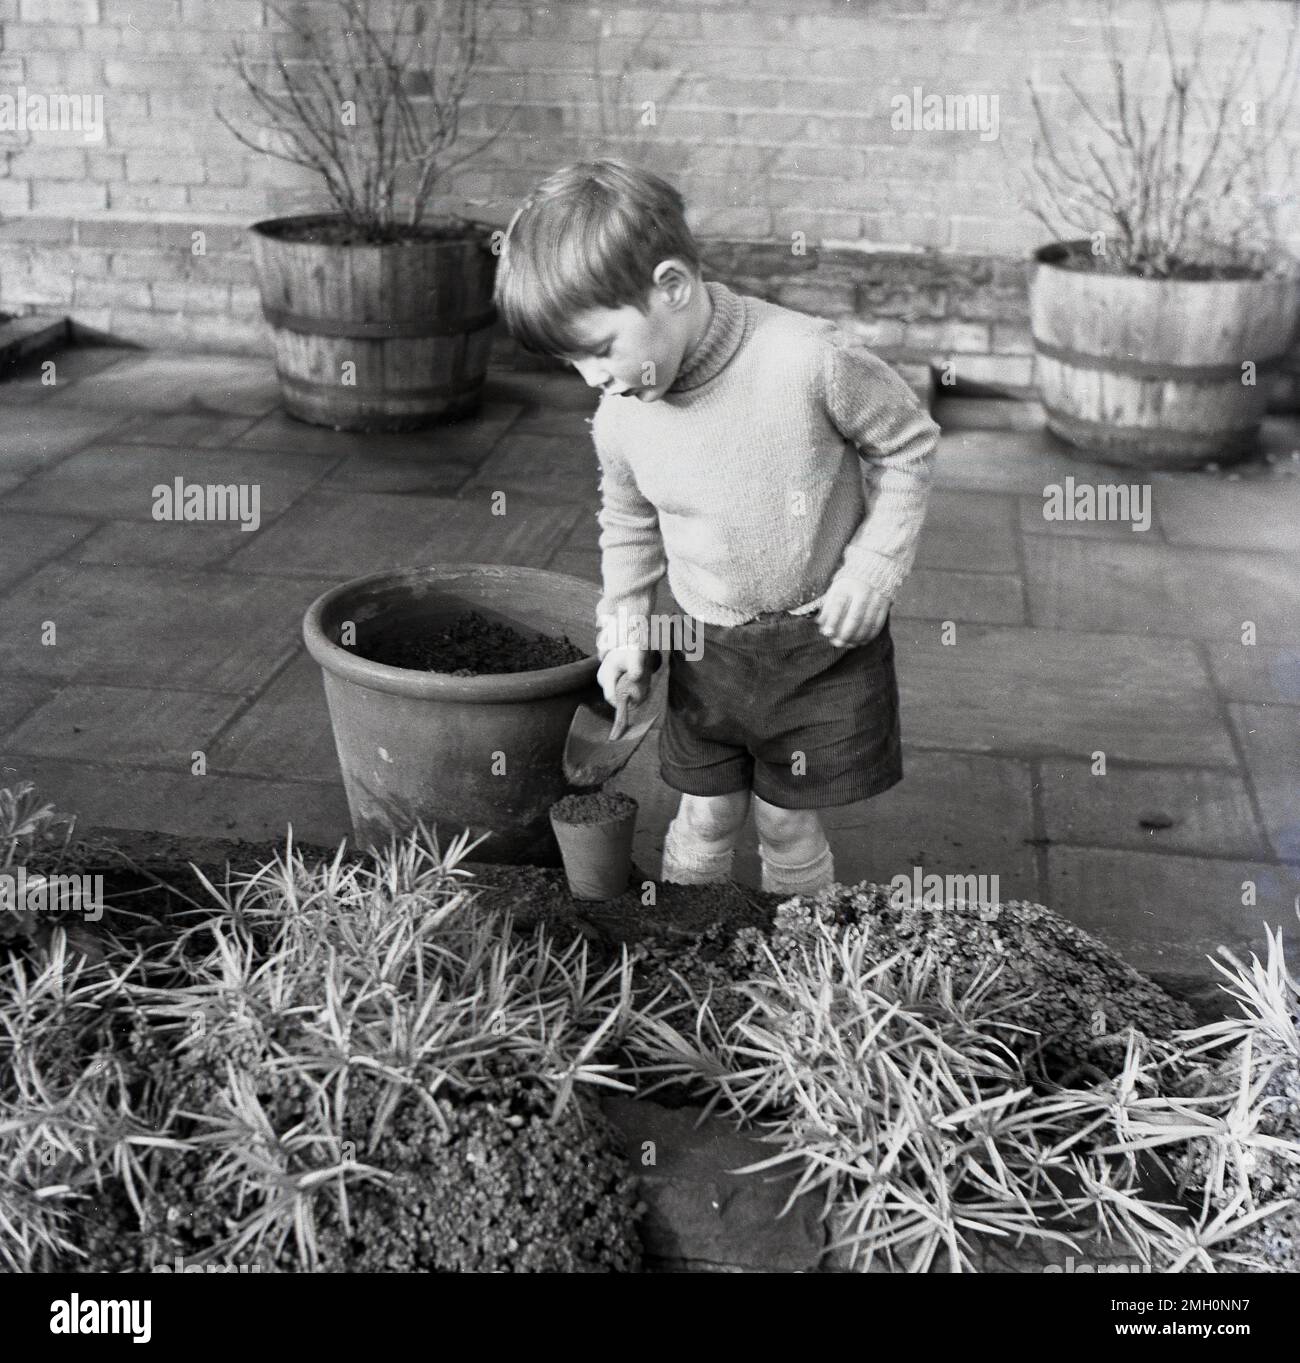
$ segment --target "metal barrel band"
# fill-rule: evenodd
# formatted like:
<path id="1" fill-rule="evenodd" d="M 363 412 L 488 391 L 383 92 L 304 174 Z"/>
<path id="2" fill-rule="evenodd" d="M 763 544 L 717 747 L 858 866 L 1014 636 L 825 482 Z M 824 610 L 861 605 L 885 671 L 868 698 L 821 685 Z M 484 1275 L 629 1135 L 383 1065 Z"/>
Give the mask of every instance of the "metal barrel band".
<path id="1" fill-rule="evenodd" d="M 370 322 L 311 316 L 273 307 L 263 307 L 264 317 L 272 327 L 308 335 L 355 339 L 384 339 L 453 336 L 476 332 L 494 324 L 498 318 L 494 306 L 464 318 L 442 323 L 428 320 Z"/>
<path id="2" fill-rule="evenodd" d="M 1148 440 L 1154 431 L 1164 429 L 1156 425 L 1145 426 L 1120 424 L 1081 417 L 1053 406 L 1049 403 L 1044 405 L 1048 418 L 1062 427 L 1078 433 L 1119 442 Z M 1211 428 L 1199 427 L 1194 430 L 1163 430 L 1164 434 L 1200 443 L 1218 441 L 1230 444 L 1245 442 L 1255 437 L 1257 428 L 1253 425 Z"/>
<path id="3" fill-rule="evenodd" d="M 1211 382 L 1240 380 L 1241 364 L 1185 365 L 1169 362 L 1147 362 L 1124 358 L 1103 356 L 1059 346 L 1035 338 L 1034 346 L 1038 355 L 1075 368 L 1103 371 L 1135 378 Z M 1254 362 L 1257 374 L 1279 368 L 1286 355 L 1278 354 Z"/>

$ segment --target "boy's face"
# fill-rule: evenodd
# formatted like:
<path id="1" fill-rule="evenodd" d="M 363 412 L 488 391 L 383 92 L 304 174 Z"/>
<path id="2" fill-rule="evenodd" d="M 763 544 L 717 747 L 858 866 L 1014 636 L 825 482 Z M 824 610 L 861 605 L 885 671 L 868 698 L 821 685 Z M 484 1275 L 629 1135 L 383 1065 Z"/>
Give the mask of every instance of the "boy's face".
<path id="1" fill-rule="evenodd" d="M 562 357 L 574 365 L 585 382 L 608 396 L 633 396 L 644 403 L 660 399 L 674 381 L 698 328 L 698 307 L 703 285 L 683 267 L 667 268 L 677 263 L 667 262 L 655 271 L 656 281 L 649 290 L 645 313 L 630 305 L 586 310 L 573 318 L 571 324 L 584 343 L 582 353 Z"/>

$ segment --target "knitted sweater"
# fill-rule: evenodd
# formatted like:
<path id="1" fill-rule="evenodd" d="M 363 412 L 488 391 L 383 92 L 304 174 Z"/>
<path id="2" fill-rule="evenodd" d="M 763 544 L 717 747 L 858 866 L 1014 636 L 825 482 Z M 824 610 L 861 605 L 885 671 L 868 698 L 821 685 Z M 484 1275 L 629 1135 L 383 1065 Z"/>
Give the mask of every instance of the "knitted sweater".
<path id="1" fill-rule="evenodd" d="M 665 569 L 673 596 L 686 613 L 707 624 L 736 625 L 767 611 L 816 609 L 833 578 L 847 575 L 892 598 L 911 569 L 928 496 L 939 429 L 894 370 L 828 322 L 736 293 L 718 282 L 707 283 L 714 309 L 707 330 L 664 395 L 653 404 L 615 395 L 602 399 L 591 424 L 601 475 L 600 541 L 603 584 L 597 619 L 649 617 Z M 615 643 L 605 638 L 600 655 Z"/>

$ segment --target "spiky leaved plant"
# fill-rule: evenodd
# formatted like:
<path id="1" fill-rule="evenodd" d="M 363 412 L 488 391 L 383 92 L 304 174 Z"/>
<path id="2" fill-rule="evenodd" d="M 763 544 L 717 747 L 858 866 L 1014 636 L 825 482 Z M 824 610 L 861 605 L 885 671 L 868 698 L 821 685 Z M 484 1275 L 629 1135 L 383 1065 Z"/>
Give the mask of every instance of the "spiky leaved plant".
<path id="1" fill-rule="evenodd" d="M 679 1018 L 657 1017 L 628 1040 L 636 1074 L 692 1088 L 780 1149 L 749 1171 L 784 1171 L 792 1177 L 787 1209 L 801 1193 L 820 1193 L 833 1244 L 847 1266 L 927 1269 L 942 1261 L 955 1272 L 975 1267 L 987 1243 L 1012 1237 L 1121 1247 L 1148 1266 L 1168 1271 L 1268 1266 L 1269 1229 L 1289 1213 L 1300 1178 L 1299 1106 L 1280 1104 L 1273 1080 L 1296 1060 L 1296 984 L 1284 971 L 1280 936 L 1270 935 L 1269 963 L 1225 971 L 1245 1012 L 1241 1019 L 1149 1037 L 1131 1027 L 1098 1038 L 1091 1083 L 1061 1082 L 1039 1064 L 1041 1048 L 1025 1045 L 1026 996 L 1005 990 L 1003 967 L 994 964 L 955 987 L 953 969 L 937 962 L 935 945 L 884 955 L 870 920 L 840 921 L 794 902 L 778 910 L 778 950 L 745 948 L 751 971 L 740 984 L 706 972 L 704 985 L 671 971 Z M 1117 1046 L 1122 1059 L 1107 1074 L 1100 1064 Z M 779 930 L 783 913 L 798 927 L 794 935 Z"/>
<path id="2" fill-rule="evenodd" d="M 633 1266 L 638 1256 L 632 1190 L 620 1149 L 587 1095 L 605 1086 L 626 1090 L 611 1055 L 624 1031 L 639 1025 L 626 958 L 597 970 L 582 939 L 560 944 L 544 930 L 517 937 L 509 913 L 484 908 L 462 863 L 475 845 L 465 833 L 444 850 L 423 831 L 369 859 L 308 864 L 294 848 L 250 874 L 200 879 L 206 896 L 146 940 L 134 938 L 108 906 L 102 960 L 73 962 L 63 953 L 14 956 L 0 985 L 0 1250 L 13 1267 L 146 1268 L 179 1255 L 192 1262 L 236 1261 L 270 1269 L 374 1267 L 498 1269 L 511 1242 L 528 1268 Z M 517 1138 L 546 1193 L 503 1177 L 496 1146 Z M 524 1104 L 518 1136 L 500 1095 Z M 494 1157 L 481 1165 L 468 1159 L 480 1139 Z"/>

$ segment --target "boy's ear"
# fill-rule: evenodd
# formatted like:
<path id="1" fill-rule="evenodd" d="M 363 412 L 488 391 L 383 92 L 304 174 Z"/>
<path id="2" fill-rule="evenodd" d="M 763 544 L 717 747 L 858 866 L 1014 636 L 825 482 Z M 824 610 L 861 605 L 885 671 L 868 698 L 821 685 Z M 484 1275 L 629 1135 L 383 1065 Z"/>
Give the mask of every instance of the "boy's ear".
<path id="1" fill-rule="evenodd" d="M 660 262 L 653 271 L 652 282 L 668 306 L 675 309 L 686 306 L 693 297 L 697 282 L 695 273 L 684 261 L 674 257 Z"/>

